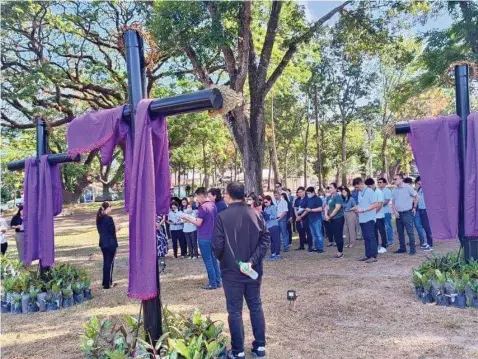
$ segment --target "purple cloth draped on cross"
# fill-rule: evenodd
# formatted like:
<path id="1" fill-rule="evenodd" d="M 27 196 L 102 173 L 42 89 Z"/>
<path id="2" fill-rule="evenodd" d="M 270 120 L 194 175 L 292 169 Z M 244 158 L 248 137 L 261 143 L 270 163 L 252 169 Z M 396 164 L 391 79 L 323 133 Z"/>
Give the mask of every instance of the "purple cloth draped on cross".
<path id="1" fill-rule="evenodd" d="M 134 143 L 133 150 L 126 140 L 125 153 L 125 174 L 124 189 L 125 209 L 129 214 L 129 278 L 128 297 L 144 300 L 156 297 L 158 293 L 157 278 L 156 235 L 155 230 L 156 214 L 167 214 L 169 210 L 170 194 L 170 179 L 168 137 L 166 119 L 158 115 L 151 117 L 148 109 L 152 100 L 141 100 L 138 105 L 136 114 Z M 103 164 L 111 163 L 114 147 L 129 135 L 129 126 L 121 121 L 123 110 L 123 105 L 113 109 L 87 113 L 73 120 L 67 129 L 68 152 L 71 156 L 101 148 L 101 160 Z"/>
<path id="2" fill-rule="evenodd" d="M 412 149 L 421 177 L 432 234 L 435 239 L 457 239 L 458 228 L 459 194 L 458 132 L 460 119 L 457 115 L 451 115 L 414 121 L 410 122 L 410 130 L 409 137 Z M 465 236 L 474 236 L 478 235 L 478 216 L 477 207 L 478 195 L 476 170 L 477 166 L 478 116 L 476 112 L 468 117 L 467 154 L 465 166 Z"/>
<path id="3" fill-rule="evenodd" d="M 63 200 L 60 173 L 58 165 L 50 165 L 47 159 L 47 154 L 40 158 L 39 164 L 36 158 L 29 158 L 25 160 L 24 193 L 24 263 L 29 264 L 33 261 L 39 259 L 43 266 L 50 266 L 54 264 L 54 222 L 53 217 L 61 213 Z"/>

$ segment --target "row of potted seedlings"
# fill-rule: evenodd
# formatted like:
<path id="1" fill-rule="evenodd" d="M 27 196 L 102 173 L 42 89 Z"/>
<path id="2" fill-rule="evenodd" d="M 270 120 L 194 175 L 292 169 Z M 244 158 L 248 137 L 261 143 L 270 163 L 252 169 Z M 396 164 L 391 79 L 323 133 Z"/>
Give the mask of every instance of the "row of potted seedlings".
<path id="1" fill-rule="evenodd" d="M 433 257 L 424 262 L 418 269 L 414 269 L 412 279 L 415 289 L 416 297 L 425 304 L 430 303 L 435 303 L 441 306 L 452 306 L 463 309 L 469 307 L 478 308 L 478 261 L 473 261 L 465 263 L 459 255 L 455 253 L 450 253 L 441 257 Z"/>
<path id="2" fill-rule="evenodd" d="M 1 313 L 14 313 L 14 314 L 50 311 L 54 311 L 63 308 L 68 308 L 75 304 L 80 304 L 86 299 L 91 299 L 90 280 L 85 270 L 80 270 L 68 264 L 62 264 L 51 267 L 44 277 L 41 278 L 37 272 L 30 271 L 24 268 L 19 260 L 11 260 L 3 256 L 0 260 L 2 281 L 1 304 Z"/>

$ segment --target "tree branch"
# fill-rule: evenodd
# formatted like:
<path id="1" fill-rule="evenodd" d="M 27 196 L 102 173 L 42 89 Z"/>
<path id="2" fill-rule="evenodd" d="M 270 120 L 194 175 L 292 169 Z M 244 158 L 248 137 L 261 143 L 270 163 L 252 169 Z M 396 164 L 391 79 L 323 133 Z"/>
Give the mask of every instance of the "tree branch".
<path id="1" fill-rule="evenodd" d="M 267 30 L 265 38 L 260 57 L 260 60 L 258 68 L 258 73 L 257 75 L 258 79 L 261 83 L 265 81 L 267 70 L 269 66 L 276 35 L 282 5 L 282 1 L 274 0 L 272 3 L 272 8 L 267 27 Z"/>
<path id="2" fill-rule="evenodd" d="M 235 91 L 237 92 L 241 92 L 244 86 L 248 72 L 249 56 L 251 41 L 250 42 L 251 30 L 250 26 L 252 21 L 251 10 L 251 2 L 246 0 L 243 4 L 243 9 L 241 19 L 239 32 L 238 53 L 238 73 L 236 78 Z"/>
<path id="3" fill-rule="evenodd" d="M 323 24 L 331 18 L 338 12 L 342 11 L 351 1 L 345 1 L 345 2 L 331 10 L 331 11 L 318 20 L 303 34 L 297 37 L 290 42 L 289 47 L 283 57 L 281 61 L 269 78 L 266 83 L 265 88 L 265 94 L 267 94 L 270 90 L 274 84 L 283 72 L 297 50 L 298 46 L 303 43 L 311 39 L 314 34 L 318 31 Z"/>

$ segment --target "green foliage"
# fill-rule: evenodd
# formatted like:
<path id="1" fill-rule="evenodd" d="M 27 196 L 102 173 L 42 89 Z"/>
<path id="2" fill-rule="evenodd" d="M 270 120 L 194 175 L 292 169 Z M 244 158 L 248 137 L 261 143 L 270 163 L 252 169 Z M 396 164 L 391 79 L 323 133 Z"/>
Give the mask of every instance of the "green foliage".
<path id="1" fill-rule="evenodd" d="M 457 253 L 452 252 L 441 256 L 434 256 L 428 259 L 418 268 L 412 270 L 412 281 L 416 287 L 423 287 L 427 292 L 432 286 L 437 290 L 437 294 L 458 295 L 466 294 L 468 299 L 468 306 L 473 298 L 478 295 L 478 286 L 475 285 L 478 283 L 478 261 L 472 261 L 466 264 Z"/>
<path id="2" fill-rule="evenodd" d="M 125 358 L 192 359 L 214 359 L 223 353 L 227 340 L 223 333 L 223 324 L 219 322 L 213 322 L 209 317 L 205 317 L 197 310 L 188 318 L 164 308 L 163 313 L 163 334 L 154 348 L 148 341 L 140 339 L 144 334 L 141 324 L 134 318 L 130 316 L 124 316 L 122 323 L 114 324 L 109 320 L 100 320 L 95 315 L 83 325 L 84 331 L 81 337 L 82 349 L 88 359 Z"/>

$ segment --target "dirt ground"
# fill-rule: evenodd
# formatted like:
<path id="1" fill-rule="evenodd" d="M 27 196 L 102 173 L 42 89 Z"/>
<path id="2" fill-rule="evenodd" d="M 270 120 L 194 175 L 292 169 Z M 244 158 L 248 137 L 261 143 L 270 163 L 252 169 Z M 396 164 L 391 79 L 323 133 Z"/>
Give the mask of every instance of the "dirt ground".
<path id="1" fill-rule="evenodd" d="M 478 358 L 478 313 L 471 309 L 462 310 L 421 304 L 415 299 L 411 281 L 411 268 L 419 265 L 426 257 L 420 250 L 417 256 L 381 254 L 377 263 L 367 264 L 356 260 L 363 252 L 363 241 L 355 249 L 347 249 L 343 260 L 333 260 L 333 246 L 322 254 L 292 251 L 284 255 L 281 261 L 266 263 L 262 291 L 262 295 L 267 327 L 267 344 L 268 358 L 274 359 L 367 358 Z M 68 262 L 87 269 L 92 277 L 93 300 L 81 305 L 51 313 L 38 313 L 21 315 L 1 314 L 1 357 L 7 359 L 19 358 L 70 359 L 83 358 L 79 338 L 84 323 L 93 315 L 104 317 L 120 317 L 125 314 L 138 315 L 139 302 L 126 297 L 128 266 L 127 217 L 117 208 L 112 215 L 125 224 L 120 232 L 120 246 L 114 269 L 114 278 L 118 286 L 108 291 L 101 289 L 101 277 L 102 258 L 94 225 L 94 213 L 78 211 L 75 215 L 56 219 L 56 254 L 58 262 Z M 196 307 L 216 320 L 228 322 L 223 291 L 202 291 L 198 288 L 207 282 L 203 262 L 168 258 L 166 274 L 161 277 L 162 302 L 173 309 L 188 314 Z M 459 248 L 456 241 L 436 243 L 435 253 L 444 253 Z M 296 289 L 298 296 L 295 311 L 288 310 L 287 289 Z M 244 311 L 247 349 L 253 340 L 246 307 Z M 14 240 L 9 247 L 9 255 L 15 255 Z"/>

